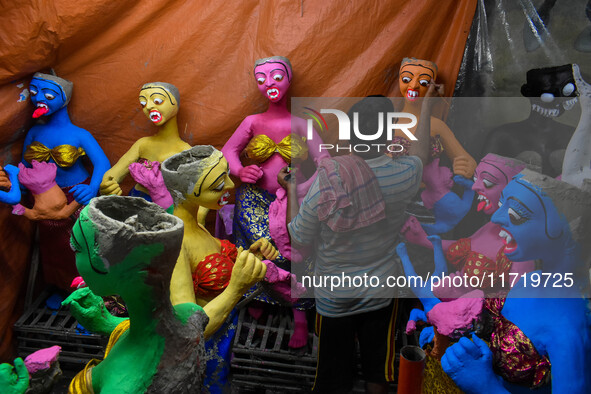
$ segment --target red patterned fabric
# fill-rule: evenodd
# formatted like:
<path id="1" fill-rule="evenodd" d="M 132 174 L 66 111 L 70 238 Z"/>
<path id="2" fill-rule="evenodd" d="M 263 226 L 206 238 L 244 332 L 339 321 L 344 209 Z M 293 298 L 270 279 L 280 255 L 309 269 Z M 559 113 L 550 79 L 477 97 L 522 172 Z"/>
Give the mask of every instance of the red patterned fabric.
<path id="1" fill-rule="evenodd" d="M 227 240 L 221 240 L 221 251 L 207 256 L 198 264 L 193 274 L 194 289 L 197 296 L 208 297 L 217 295 L 223 291 L 228 285 L 233 267 L 234 262 L 237 256 L 237 251 L 236 246 Z"/>
<path id="2" fill-rule="evenodd" d="M 541 356 L 527 336 L 514 324 L 507 319 L 501 314 L 506 298 L 487 298 L 484 306 L 490 313 L 494 321 L 494 328 L 491 337 L 490 347 L 493 354 L 493 366 L 496 372 L 509 382 L 519 384 L 526 384 L 533 388 L 539 387 L 549 382 L 550 377 L 551 363 L 547 356 Z"/>
<path id="3" fill-rule="evenodd" d="M 493 276 L 493 284 L 498 281 L 501 275 L 507 275 L 511 268 L 512 263 L 503 252 L 503 246 L 498 252 L 495 261 L 486 256 L 471 249 L 471 240 L 468 238 L 463 238 L 452 244 L 445 253 L 447 261 L 458 268 L 462 274 L 466 274 L 470 277 L 474 276 L 482 278 L 484 274 L 487 279 L 491 273 Z M 482 289 L 491 288 L 491 280 L 482 280 Z"/>

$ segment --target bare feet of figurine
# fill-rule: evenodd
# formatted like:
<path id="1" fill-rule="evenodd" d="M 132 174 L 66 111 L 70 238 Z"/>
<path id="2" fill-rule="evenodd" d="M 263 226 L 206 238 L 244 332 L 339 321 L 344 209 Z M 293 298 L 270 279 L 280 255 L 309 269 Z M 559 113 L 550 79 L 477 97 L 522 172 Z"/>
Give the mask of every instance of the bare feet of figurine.
<path id="1" fill-rule="evenodd" d="M 308 327 L 306 315 L 305 311 L 299 310 L 292 308 L 294 319 L 294 331 L 290 339 L 288 346 L 293 349 L 297 349 L 306 346 L 308 341 Z"/>
<path id="2" fill-rule="evenodd" d="M 258 321 L 261 317 L 263 315 L 264 309 L 263 305 L 256 301 L 253 301 L 249 307 L 248 308 L 248 312 L 253 319 Z"/>

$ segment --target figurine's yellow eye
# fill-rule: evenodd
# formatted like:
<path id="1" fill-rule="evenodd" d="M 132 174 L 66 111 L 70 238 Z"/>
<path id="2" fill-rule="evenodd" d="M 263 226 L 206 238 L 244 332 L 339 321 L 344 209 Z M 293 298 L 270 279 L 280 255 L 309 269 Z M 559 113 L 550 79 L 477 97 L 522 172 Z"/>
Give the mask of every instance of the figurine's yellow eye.
<path id="1" fill-rule="evenodd" d="M 48 100 L 52 100 L 56 97 L 55 96 L 49 93 L 45 93 L 45 98 L 47 98 Z"/>
<path id="2" fill-rule="evenodd" d="M 419 81 L 419 83 L 420 85 L 425 87 L 429 85 L 429 80 L 423 79 Z"/>
<path id="3" fill-rule="evenodd" d="M 283 75 L 279 74 L 275 74 L 273 77 L 274 80 L 280 82 L 278 81 L 282 81 L 283 77 Z"/>
<path id="4" fill-rule="evenodd" d="M 156 105 L 158 105 L 162 104 L 164 100 L 160 98 L 156 98 L 153 100 Z"/>
<path id="5" fill-rule="evenodd" d="M 404 77 L 402 77 L 402 82 L 407 83 L 409 83 L 411 80 L 411 78 L 406 76 Z"/>
<path id="6" fill-rule="evenodd" d="M 145 100 L 140 100 L 140 105 L 143 107 L 145 107 L 147 103 Z"/>
<path id="7" fill-rule="evenodd" d="M 29 90 L 31 95 L 33 96 L 37 95 L 37 91 L 33 89 L 31 89 Z"/>
<path id="8" fill-rule="evenodd" d="M 259 77 L 261 78 L 257 78 L 257 82 L 260 86 L 261 85 L 265 82 L 265 78 L 263 77 Z"/>

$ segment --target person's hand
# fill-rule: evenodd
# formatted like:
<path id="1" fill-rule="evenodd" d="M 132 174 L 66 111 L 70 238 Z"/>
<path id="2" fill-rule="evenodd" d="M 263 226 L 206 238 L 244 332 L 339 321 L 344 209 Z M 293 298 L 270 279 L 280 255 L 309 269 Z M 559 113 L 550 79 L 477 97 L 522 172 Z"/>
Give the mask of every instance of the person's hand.
<path id="1" fill-rule="evenodd" d="M 422 246 L 428 247 L 431 245 L 427 237 L 428 237 L 417 218 L 413 216 L 409 216 L 409 217 L 403 226 L 400 232 L 405 238 L 408 242 Z"/>
<path id="2" fill-rule="evenodd" d="M 250 165 L 242 168 L 239 172 L 239 177 L 242 182 L 254 184 L 263 176 L 263 170 L 259 166 L 255 165 Z"/>
<path id="3" fill-rule="evenodd" d="M 271 243 L 268 239 L 264 238 L 260 238 L 250 246 L 249 251 L 254 254 L 258 258 L 262 260 L 265 259 L 270 260 L 274 260 L 279 256 L 279 252 Z"/>
<path id="4" fill-rule="evenodd" d="M 438 97 L 443 97 L 445 93 L 444 84 L 437 84 L 433 81 L 431 81 L 428 88 L 422 101 L 422 110 L 426 110 L 431 111 L 434 105 L 439 101 L 434 99 Z"/>
<path id="5" fill-rule="evenodd" d="M 100 194 L 103 195 L 117 195 L 121 196 L 123 194 L 120 186 L 118 182 L 116 182 L 112 176 L 109 176 L 105 181 L 104 179 L 100 186 Z"/>
<path id="6" fill-rule="evenodd" d="M 462 390 L 467 393 L 491 393 L 506 392 L 503 387 L 500 377 L 494 373 L 492 366 L 492 353 L 486 343 L 473 333 L 471 342 L 466 336 L 461 338 L 458 342 L 448 348 L 442 358 L 441 363 L 443 369 L 458 386 Z"/>
<path id="7" fill-rule="evenodd" d="M 0 364 L 0 386 L 2 389 L 2 393 L 7 394 L 23 394 L 29 388 L 29 373 L 22 358 L 19 357 L 14 360 L 14 367 L 7 363 Z"/>
<path id="8" fill-rule="evenodd" d="M 253 285 L 264 278 L 266 273 L 267 268 L 265 264 L 252 253 L 239 247 L 238 251 L 238 255 L 234 265 L 228 287 L 240 294 L 244 293 Z"/>
<path id="9" fill-rule="evenodd" d="M 453 171 L 455 175 L 460 175 L 468 179 L 471 179 L 474 173 L 474 171 L 477 165 L 476 161 L 472 157 L 468 156 L 456 156 L 453 161 Z"/>
<path id="10" fill-rule="evenodd" d="M 75 201 L 82 205 L 87 205 L 91 199 L 97 195 L 98 190 L 89 185 L 85 184 L 78 184 L 73 187 L 69 190 L 73 195 Z"/>
<path id="11" fill-rule="evenodd" d="M 116 326 L 122 320 L 113 316 L 107 311 L 102 298 L 94 294 L 87 286 L 76 290 L 62 302 L 62 306 L 69 306 L 71 314 L 75 317 L 78 322 L 87 329 L 93 332 L 109 335 Z"/>

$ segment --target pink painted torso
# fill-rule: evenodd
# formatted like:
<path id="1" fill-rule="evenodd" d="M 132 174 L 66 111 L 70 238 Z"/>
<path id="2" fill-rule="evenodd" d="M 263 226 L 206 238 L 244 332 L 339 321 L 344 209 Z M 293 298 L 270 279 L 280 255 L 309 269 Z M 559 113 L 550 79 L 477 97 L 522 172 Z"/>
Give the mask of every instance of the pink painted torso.
<path id="1" fill-rule="evenodd" d="M 240 155 L 253 137 L 262 134 L 267 136 L 277 143 L 281 142 L 284 138 L 293 133 L 306 138 L 306 123 L 304 119 L 293 116 L 285 109 L 280 111 L 274 110 L 248 116 L 244 120 L 221 150 L 230 165 L 230 172 L 237 177 L 243 165 L 240 160 Z M 257 186 L 275 195 L 279 185 L 277 181 L 277 175 L 282 168 L 289 164 L 278 153 L 274 153 L 266 161 L 255 164 L 263 171 L 262 177 L 256 182 Z M 316 163 L 322 158 L 329 156 L 326 152 L 319 153 L 320 137 L 314 132 L 314 138 L 306 140 L 310 155 Z M 298 183 L 304 182 L 302 178 Z"/>

